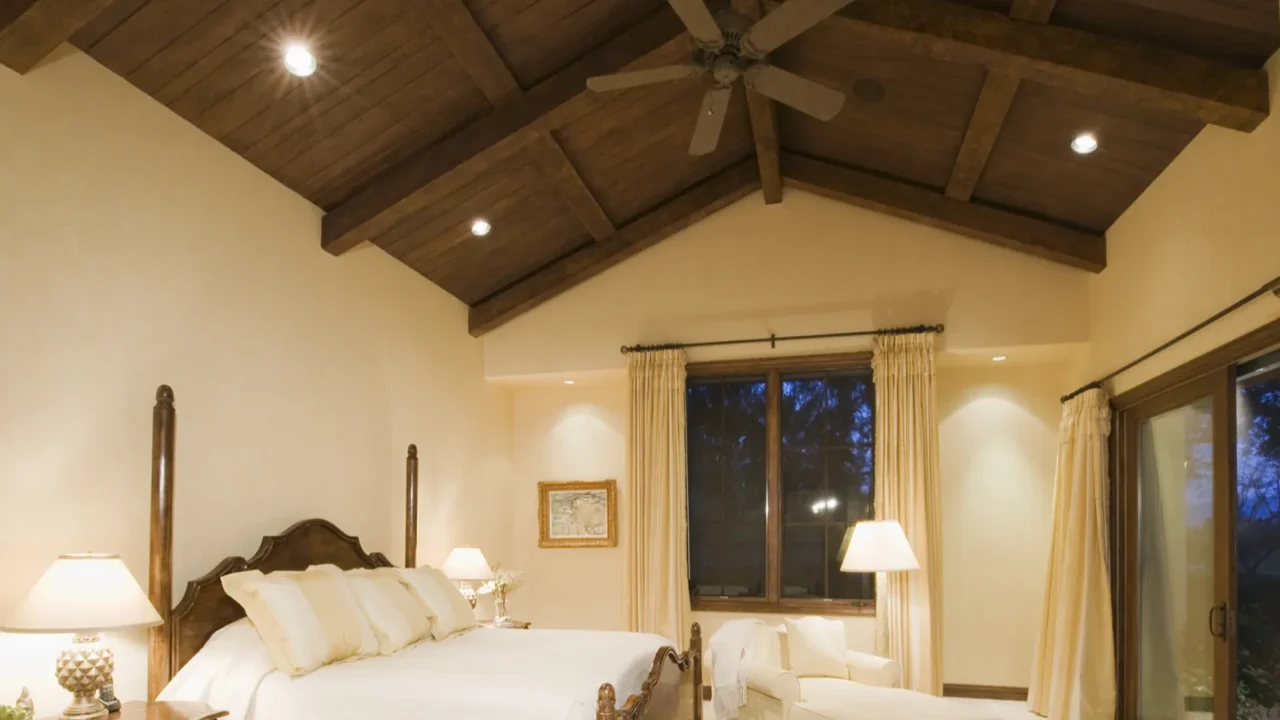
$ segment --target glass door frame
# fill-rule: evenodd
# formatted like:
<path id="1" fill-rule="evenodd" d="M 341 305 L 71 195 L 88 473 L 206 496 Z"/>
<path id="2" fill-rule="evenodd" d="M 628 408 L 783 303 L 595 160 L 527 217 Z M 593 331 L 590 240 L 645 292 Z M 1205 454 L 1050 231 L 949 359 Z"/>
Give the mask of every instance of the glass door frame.
<path id="1" fill-rule="evenodd" d="M 1223 630 L 1214 645 L 1214 718 L 1235 718 L 1235 591 L 1236 403 L 1235 368 L 1233 363 L 1115 411 L 1112 445 L 1113 481 L 1112 540 L 1112 573 L 1117 652 L 1119 719 L 1137 720 L 1139 673 L 1139 564 L 1138 517 L 1140 430 L 1144 422 L 1207 397 L 1213 398 L 1214 553 L 1214 608 L 1225 608 L 1225 614 L 1212 613 L 1206 622 Z"/>

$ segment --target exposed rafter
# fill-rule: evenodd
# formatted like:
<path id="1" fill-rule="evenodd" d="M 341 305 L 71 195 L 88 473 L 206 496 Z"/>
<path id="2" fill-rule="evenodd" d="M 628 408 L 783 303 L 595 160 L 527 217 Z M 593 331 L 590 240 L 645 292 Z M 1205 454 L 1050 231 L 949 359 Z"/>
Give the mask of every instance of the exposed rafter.
<path id="1" fill-rule="evenodd" d="M 776 111 L 773 100 L 747 87 L 746 96 L 758 168 L 765 204 L 774 204 L 782 201 L 782 181 L 779 164 L 779 154 L 780 150 L 776 118 Z M 752 19 L 759 19 L 761 15 L 760 0 L 733 0 L 733 6 L 736 11 Z"/>
<path id="2" fill-rule="evenodd" d="M 595 243 L 544 268 L 472 307 L 469 317 L 471 335 L 479 336 L 501 325 L 704 218 L 752 192 L 759 185 L 753 162 L 744 160 L 698 184 L 624 226 L 607 242 Z"/>
<path id="3" fill-rule="evenodd" d="M 1058 0 L 1014 0 L 1009 15 L 1015 19 L 1032 22 L 1047 23 L 1051 17 Z"/>
<path id="4" fill-rule="evenodd" d="M 431 20 L 439 36 L 455 58 L 493 105 L 498 106 L 522 94 L 522 89 L 515 77 L 461 0 L 429 0 Z"/>
<path id="5" fill-rule="evenodd" d="M 575 215 L 597 241 L 607 239 L 615 233 L 616 227 L 599 203 L 550 131 L 538 132 L 528 146 L 528 151 L 542 171 L 553 181 L 560 194 Z"/>
<path id="6" fill-rule="evenodd" d="M 29 72 L 60 44 L 69 40 L 73 34 L 111 4 L 112 0 L 7 0 L 0 4 L 0 63 L 22 75 Z"/>
<path id="7" fill-rule="evenodd" d="M 322 225 L 322 246 L 337 255 L 364 240 L 378 236 L 421 208 L 425 196 L 434 183 L 475 177 L 524 147 L 539 132 L 554 130 L 586 114 L 602 101 L 585 90 L 585 80 L 591 76 L 612 73 L 642 63 L 648 55 L 686 46 L 689 42 L 675 13 L 665 6 L 611 41 L 584 56 L 515 99 L 382 174 L 362 190 L 326 215 Z"/>
<path id="8" fill-rule="evenodd" d="M 1148 110 L 1172 113 L 1237 130 L 1252 131 L 1269 115 L 1269 95 L 1265 71 L 1247 69 L 1146 44 L 1105 37 L 1065 27 L 1016 21 L 1004 15 L 942 0 L 858 0 L 829 20 L 850 30 L 897 42 L 921 54 L 954 63 L 982 66 L 990 70 L 1087 95 L 1121 99 Z"/>
<path id="9" fill-rule="evenodd" d="M 1106 266 L 1105 238 L 1038 219 L 987 206 L 960 201 L 918 186 L 826 162 L 784 152 L 782 159 L 783 174 L 789 183 L 828 197 L 939 228 L 1006 248 L 1026 253 L 1093 272 L 1101 272 Z"/>
<path id="10" fill-rule="evenodd" d="M 988 73 L 971 118 L 946 190 L 946 196 L 958 200 L 968 201 L 975 190 L 1016 95 L 1021 82 L 1015 77 L 994 71 Z"/>

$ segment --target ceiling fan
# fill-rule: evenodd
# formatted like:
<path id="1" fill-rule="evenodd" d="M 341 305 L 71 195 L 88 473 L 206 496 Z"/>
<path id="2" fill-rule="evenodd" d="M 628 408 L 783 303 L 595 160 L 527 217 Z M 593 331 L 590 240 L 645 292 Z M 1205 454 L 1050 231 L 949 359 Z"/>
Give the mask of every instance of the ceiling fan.
<path id="1" fill-rule="evenodd" d="M 716 148 L 727 111 L 734 81 L 741 77 L 748 87 L 775 100 L 821 120 L 830 120 L 838 114 L 845 100 L 844 94 L 769 64 L 764 58 L 769 53 L 848 5 L 853 0 L 788 0 L 758 22 L 729 8 L 713 15 L 703 0 L 667 0 L 695 40 L 696 45 L 691 63 L 592 77 L 587 80 L 587 88 L 598 92 L 618 90 L 662 82 L 711 75 L 714 85 L 706 91 L 689 150 L 692 155 L 708 154 Z"/>

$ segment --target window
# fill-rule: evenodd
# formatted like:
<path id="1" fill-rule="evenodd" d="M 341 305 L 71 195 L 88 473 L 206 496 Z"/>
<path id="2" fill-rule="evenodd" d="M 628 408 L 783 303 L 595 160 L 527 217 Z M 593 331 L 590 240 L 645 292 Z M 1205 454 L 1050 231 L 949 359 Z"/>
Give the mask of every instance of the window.
<path id="1" fill-rule="evenodd" d="M 687 393 L 690 589 L 696 610 L 856 612 L 874 603 L 874 576 L 839 572 L 848 533 L 857 521 L 873 518 L 874 458 L 874 392 L 867 355 L 791 359 L 761 363 L 712 363 L 690 366 Z"/>

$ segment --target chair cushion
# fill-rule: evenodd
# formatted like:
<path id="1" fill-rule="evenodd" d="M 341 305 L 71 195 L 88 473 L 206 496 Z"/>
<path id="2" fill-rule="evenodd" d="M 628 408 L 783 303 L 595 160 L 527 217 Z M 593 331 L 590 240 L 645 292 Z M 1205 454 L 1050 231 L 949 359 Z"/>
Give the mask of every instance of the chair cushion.
<path id="1" fill-rule="evenodd" d="M 801 702 L 795 705 L 789 717 L 793 720 L 939 720 L 995 720 L 992 716 L 961 703 L 904 689 L 873 687 L 846 680 L 815 678 L 800 678 Z"/>
<path id="2" fill-rule="evenodd" d="M 819 616 L 785 620 L 790 666 L 790 670 L 799 677 L 827 677 L 845 680 L 849 678 L 846 662 L 846 642 L 843 622 L 836 620 L 828 620 Z"/>

